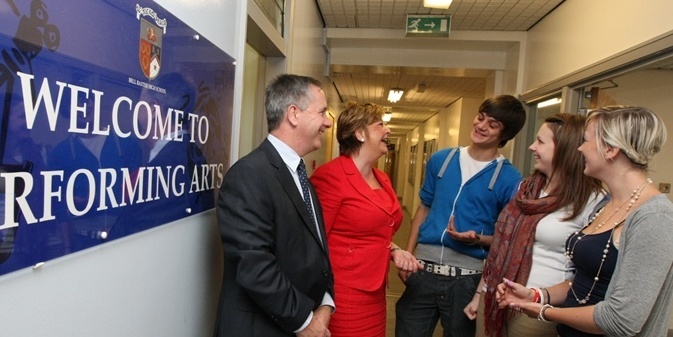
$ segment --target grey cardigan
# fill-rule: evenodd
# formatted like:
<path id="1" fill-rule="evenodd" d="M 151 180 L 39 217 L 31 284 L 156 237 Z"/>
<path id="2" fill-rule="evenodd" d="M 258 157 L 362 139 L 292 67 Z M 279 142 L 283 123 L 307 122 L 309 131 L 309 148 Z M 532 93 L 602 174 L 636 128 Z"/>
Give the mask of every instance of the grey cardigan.
<path id="1" fill-rule="evenodd" d="M 604 331 L 606 336 L 642 336 L 661 337 L 667 335 L 673 289 L 673 205 L 664 194 L 653 197 L 638 207 L 627 219 L 621 235 L 617 264 L 606 294 L 605 300 L 595 305 L 594 319 L 598 327 Z"/>

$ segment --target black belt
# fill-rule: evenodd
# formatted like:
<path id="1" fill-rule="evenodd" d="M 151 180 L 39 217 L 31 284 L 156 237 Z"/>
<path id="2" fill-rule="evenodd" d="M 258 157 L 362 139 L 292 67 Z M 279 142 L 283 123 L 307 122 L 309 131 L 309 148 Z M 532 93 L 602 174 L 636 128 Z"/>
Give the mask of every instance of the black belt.
<path id="1" fill-rule="evenodd" d="M 456 276 L 473 275 L 480 274 L 483 272 L 480 270 L 475 270 L 456 267 L 454 266 L 437 264 L 429 262 L 422 260 L 419 261 L 424 265 L 424 271 L 439 275 L 448 276 Z"/>

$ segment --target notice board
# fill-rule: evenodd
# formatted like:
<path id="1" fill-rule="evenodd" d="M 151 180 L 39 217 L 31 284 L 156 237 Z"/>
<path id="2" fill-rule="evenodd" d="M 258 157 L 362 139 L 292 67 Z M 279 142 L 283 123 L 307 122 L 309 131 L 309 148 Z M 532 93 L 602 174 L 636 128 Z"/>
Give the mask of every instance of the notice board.
<path id="1" fill-rule="evenodd" d="M 0 197 L 0 275 L 31 266 L 155 227 L 211 209 L 229 163 L 235 60 L 173 15 L 152 1 L 107 0 L 7 0 L 0 3 Z"/>

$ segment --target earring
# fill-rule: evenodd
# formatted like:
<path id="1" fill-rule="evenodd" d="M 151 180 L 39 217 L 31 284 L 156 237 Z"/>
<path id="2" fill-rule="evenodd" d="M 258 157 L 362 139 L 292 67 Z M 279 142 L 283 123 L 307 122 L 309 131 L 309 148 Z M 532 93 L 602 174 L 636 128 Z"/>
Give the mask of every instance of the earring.
<path id="1" fill-rule="evenodd" d="M 364 143 L 365 140 L 363 139 L 358 138 L 359 141 L 363 143 Z"/>

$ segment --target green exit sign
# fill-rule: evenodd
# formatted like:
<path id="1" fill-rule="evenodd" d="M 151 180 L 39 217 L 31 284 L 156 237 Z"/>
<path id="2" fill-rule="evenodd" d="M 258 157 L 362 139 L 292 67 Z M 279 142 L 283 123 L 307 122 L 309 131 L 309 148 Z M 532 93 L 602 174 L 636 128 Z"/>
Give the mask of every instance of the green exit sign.
<path id="1" fill-rule="evenodd" d="M 407 36 L 430 36 L 434 37 L 441 36 L 448 37 L 450 29 L 450 16 L 444 15 L 407 15 L 407 19 L 406 32 Z"/>

